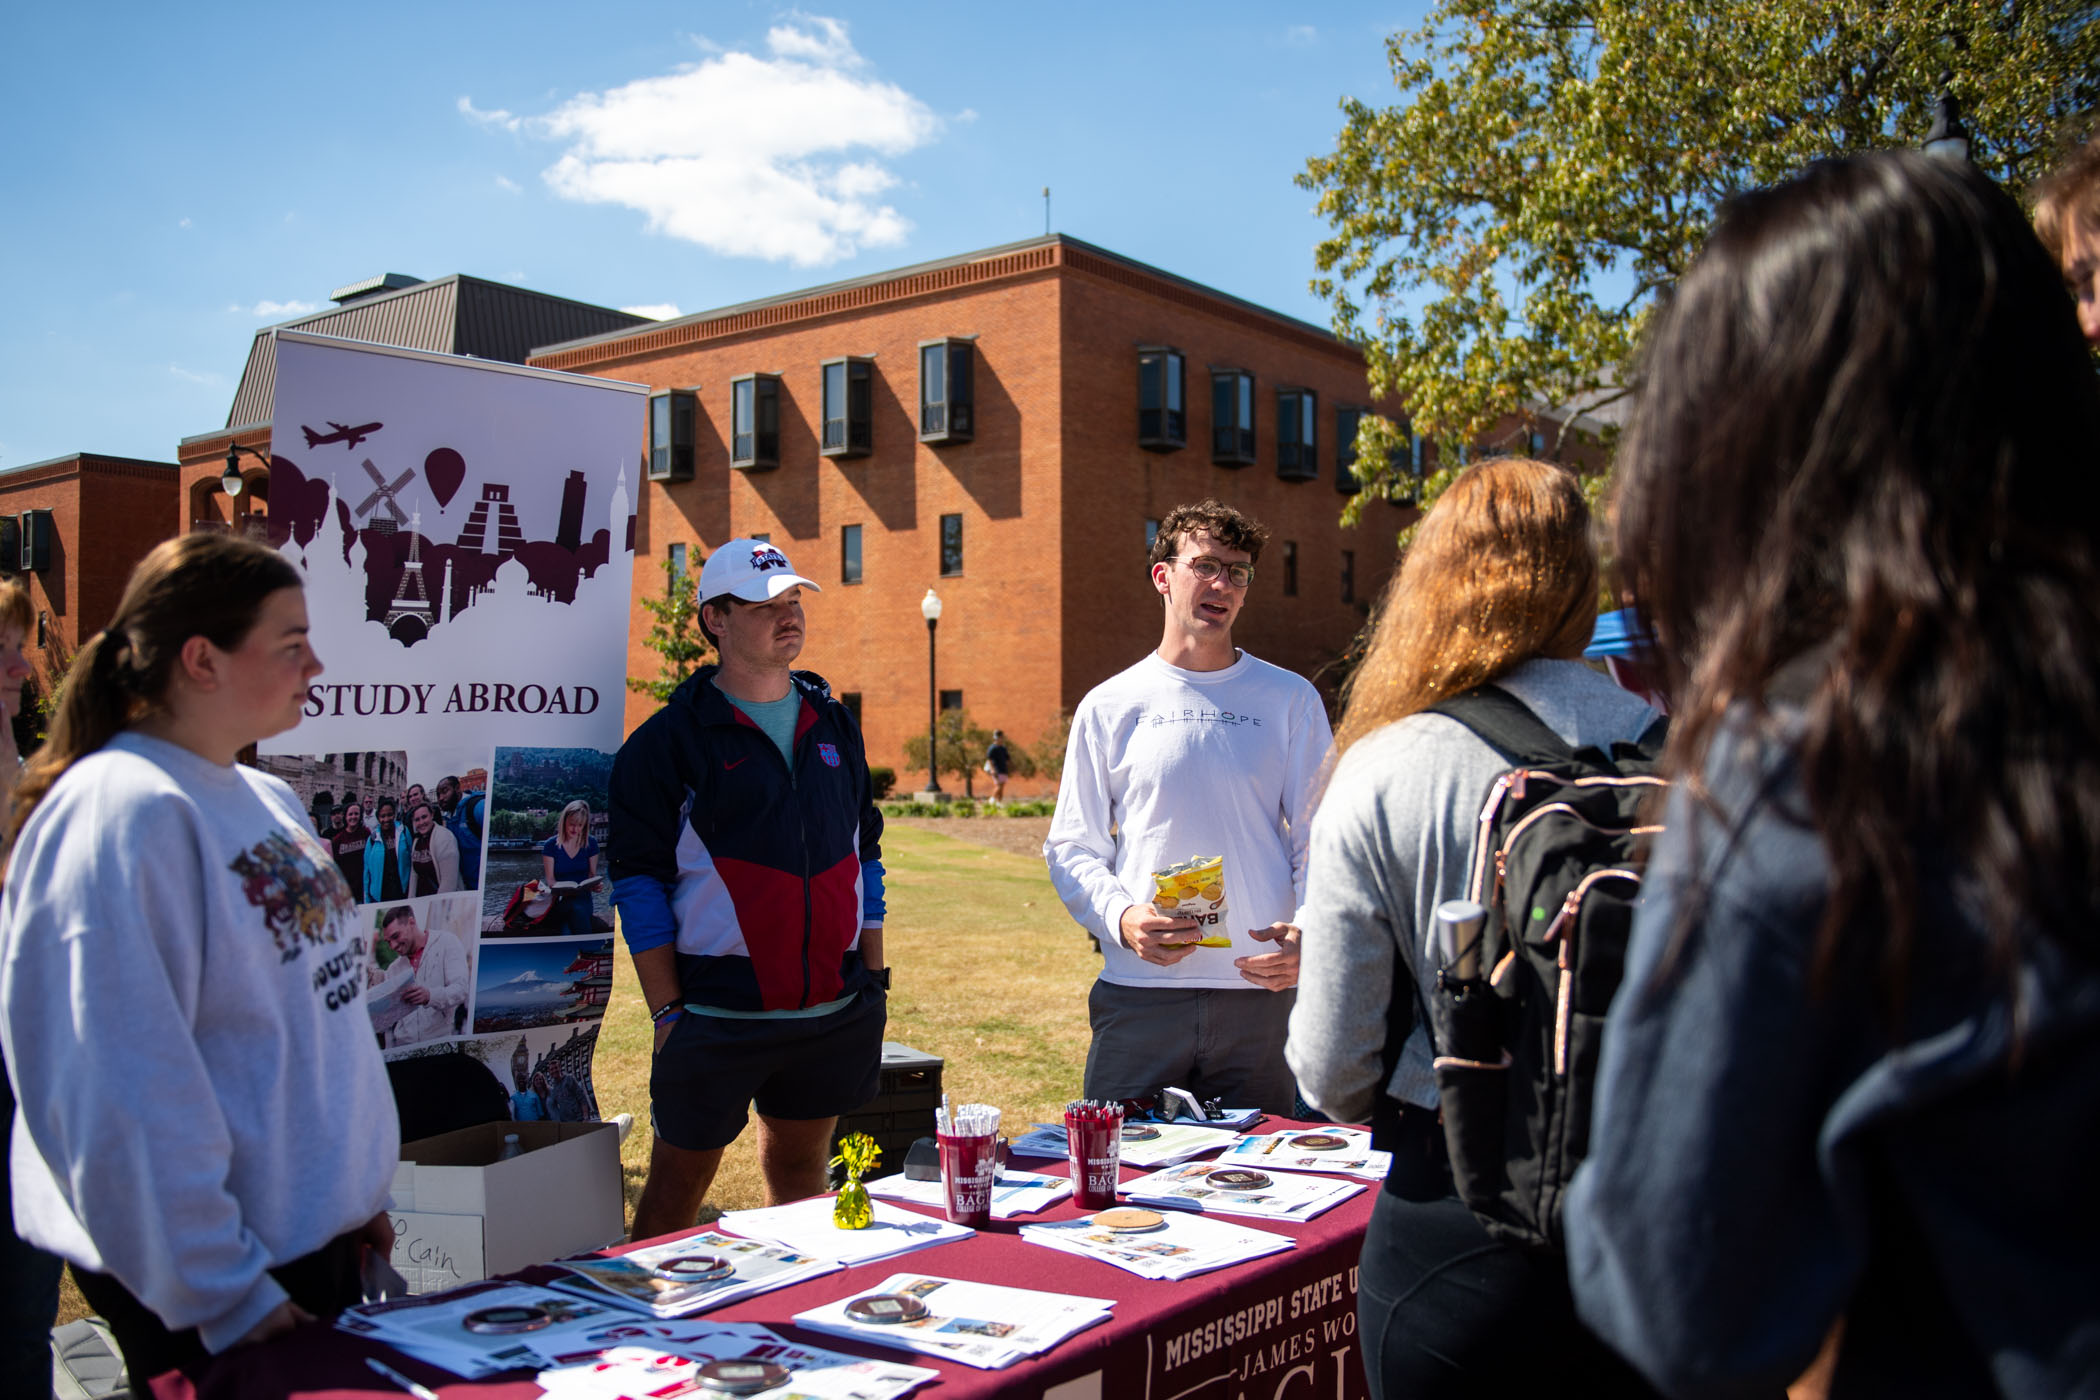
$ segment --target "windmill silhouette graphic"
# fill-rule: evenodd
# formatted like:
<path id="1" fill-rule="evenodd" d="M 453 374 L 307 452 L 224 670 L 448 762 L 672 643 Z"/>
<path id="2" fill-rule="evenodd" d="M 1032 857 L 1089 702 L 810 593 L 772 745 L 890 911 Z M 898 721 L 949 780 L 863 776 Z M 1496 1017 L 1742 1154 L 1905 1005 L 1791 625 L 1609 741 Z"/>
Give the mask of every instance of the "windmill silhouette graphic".
<path id="1" fill-rule="evenodd" d="M 415 478 L 414 468 L 406 469 L 393 483 L 388 483 L 370 458 L 365 458 L 361 464 L 363 469 L 375 484 L 375 489 L 355 509 L 356 516 L 362 517 L 372 514 L 382 504 L 391 516 L 395 527 L 408 523 L 409 517 L 403 510 L 396 496 Z"/>

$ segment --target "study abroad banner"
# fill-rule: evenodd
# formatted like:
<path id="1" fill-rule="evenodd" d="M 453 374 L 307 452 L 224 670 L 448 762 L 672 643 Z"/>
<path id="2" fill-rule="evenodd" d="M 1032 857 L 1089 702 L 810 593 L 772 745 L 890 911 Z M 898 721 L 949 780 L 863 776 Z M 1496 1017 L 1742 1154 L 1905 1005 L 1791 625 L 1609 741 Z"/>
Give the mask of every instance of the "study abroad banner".
<path id="1" fill-rule="evenodd" d="M 311 685 L 302 724 L 264 745 L 258 765 L 292 784 L 362 903 L 373 955 L 365 980 L 374 1033 L 390 1059 L 454 1057 L 418 1070 L 447 1103 L 502 1099 L 517 1120 L 596 1118 L 590 1061 L 612 981 L 613 929 L 606 880 L 606 780 L 622 731 L 634 522 L 646 387 L 282 330 L 277 337 L 268 515 L 272 541 L 303 570 L 313 645 L 327 670 Z"/>

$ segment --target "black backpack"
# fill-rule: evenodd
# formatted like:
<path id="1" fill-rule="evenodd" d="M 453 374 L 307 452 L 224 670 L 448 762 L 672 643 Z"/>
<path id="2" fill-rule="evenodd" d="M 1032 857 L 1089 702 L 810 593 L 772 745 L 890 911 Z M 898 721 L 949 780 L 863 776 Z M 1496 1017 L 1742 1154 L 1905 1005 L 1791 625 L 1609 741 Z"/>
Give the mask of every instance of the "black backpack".
<path id="1" fill-rule="evenodd" d="M 1466 897 L 1486 909 L 1476 976 L 1464 981 L 1439 966 L 1432 938 L 1418 989 L 1428 1000 L 1443 1130 L 1457 1192 L 1493 1236 L 1523 1245 L 1561 1249 L 1564 1190 L 1587 1150 L 1599 1048 L 1607 1012 L 1622 979 L 1627 941 L 1650 841 L 1660 830 L 1662 779 L 1655 771 L 1668 721 L 1660 719 L 1634 744 L 1574 750 L 1509 693 L 1488 685 L 1433 706 L 1500 752 L 1512 766 L 1491 785 L 1480 814 Z"/>

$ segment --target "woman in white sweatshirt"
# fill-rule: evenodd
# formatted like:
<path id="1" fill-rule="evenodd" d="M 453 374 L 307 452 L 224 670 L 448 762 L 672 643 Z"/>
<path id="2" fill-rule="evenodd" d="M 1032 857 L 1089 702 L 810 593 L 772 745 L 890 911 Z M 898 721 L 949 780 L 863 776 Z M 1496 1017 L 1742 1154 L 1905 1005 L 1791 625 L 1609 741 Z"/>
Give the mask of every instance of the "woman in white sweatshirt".
<path id="1" fill-rule="evenodd" d="M 369 953 L 351 892 L 285 783 L 234 762 L 241 749 L 295 726 L 320 664 L 309 645 L 300 573 L 275 551 L 232 537 L 190 535 L 160 545 L 136 569 L 111 625 L 79 650 L 46 745 L 29 763 L 13 798 L 14 844 L 0 901 L 0 1038 L 19 1104 L 11 1145 L 15 1218 L 23 1237 L 70 1260 L 85 1298 L 112 1325 L 138 1395 L 152 1377 L 356 1302 L 364 1248 L 390 1248 L 387 1191 L 398 1152 L 396 1110 L 364 1009 L 363 969 Z"/>

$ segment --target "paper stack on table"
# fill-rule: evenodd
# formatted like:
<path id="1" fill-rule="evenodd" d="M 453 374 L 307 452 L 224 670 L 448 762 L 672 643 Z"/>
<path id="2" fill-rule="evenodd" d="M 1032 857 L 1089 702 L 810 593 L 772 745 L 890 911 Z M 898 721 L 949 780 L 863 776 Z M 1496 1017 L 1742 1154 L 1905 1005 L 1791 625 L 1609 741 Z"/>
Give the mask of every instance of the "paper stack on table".
<path id="1" fill-rule="evenodd" d="M 1064 1177 L 1007 1169 L 998 1173 L 992 1184 L 991 1207 L 993 1217 L 1004 1218 L 1041 1211 L 1072 1194 L 1072 1183 Z M 870 1194 L 941 1210 L 946 1207 L 942 1181 L 913 1181 L 900 1173 L 864 1183 Z"/>
<path id="2" fill-rule="evenodd" d="M 736 1238 L 713 1231 L 705 1232 L 611 1258 L 593 1257 L 558 1261 L 555 1266 L 569 1271 L 570 1276 L 552 1281 L 552 1287 L 663 1318 L 690 1314 L 840 1269 L 839 1263 L 755 1240 Z M 667 1261 L 703 1262 L 711 1257 L 733 1271 L 720 1278 L 682 1279 L 658 1271 Z"/>
<path id="3" fill-rule="evenodd" d="M 774 1207 L 724 1213 L 715 1223 L 718 1227 L 745 1236 L 772 1241 L 796 1252 L 849 1265 L 872 1263 L 927 1246 L 972 1237 L 974 1230 L 944 1221 L 936 1221 L 881 1201 L 872 1201 L 873 1223 L 861 1229 L 840 1229 L 833 1220 L 833 1200 L 826 1195 Z"/>
<path id="4" fill-rule="evenodd" d="M 1171 1166 L 1233 1142 L 1240 1136 L 1234 1130 L 1191 1123 L 1128 1123 L 1120 1142 L 1119 1155 L 1122 1162 L 1137 1167 Z M 1021 1156 L 1064 1158 L 1068 1155 L 1066 1131 L 1060 1124 L 1035 1124 L 1027 1134 L 1010 1142 L 1010 1151 Z M 1145 1130 L 1151 1130 L 1156 1136 L 1140 1136 Z"/>
<path id="5" fill-rule="evenodd" d="M 1391 1154 L 1371 1149 L 1369 1133 L 1360 1129 L 1326 1125 L 1315 1129 L 1301 1129 L 1243 1137 L 1220 1155 L 1216 1163 L 1292 1171 L 1333 1172 L 1376 1182 L 1383 1182 L 1391 1165 Z"/>
<path id="6" fill-rule="evenodd" d="M 416 1359 L 471 1379 L 522 1368 L 536 1370 L 552 1365 L 563 1354 L 595 1350 L 639 1336 L 639 1329 L 654 1325 L 623 1308 L 529 1285 L 501 1283 L 355 1306 L 338 1315 L 335 1326 L 347 1332 L 384 1343 Z M 491 1313 L 507 1318 L 510 1331 L 481 1331 Z"/>
<path id="7" fill-rule="evenodd" d="M 758 1360 L 781 1366 L 791 1372 L 788 1381 L 753 1394 L 784 1397 L 791 1394 L 826 1400 L 893 1400 L 939 1377 L 938 1371 L 897 1363 L 871 1360 L 793 1343 L 757 1323 L 691 1325 L 690 1335 L 671 1341 L 649 1340 L 612 1347 L 595 1356 L 539 1372 L 537 1383 L 554 1400 L 642 1400 L 652 1397 L 719 1394 L 704 1387 L 697 1373 L 706 1361 Z"/>
<path id="8" fill-rule="evenodd" d="M 1175 1166 L 1122 1184 L 1118 1192 L 1133 1202 L 1186 1210 L 1307 1221 L 1366 1189 L 1361 1183 L 1288 1172 L 1272 1173 L 1246 1165 L 1209 1162 Z"/>
<path id="9" fill-rule="evenodd" d="M 1022 1225 L 1019 1236 L 1025 1241 L 1077 1255 L 1094 1258 L 1144 1277 L 1170 1280 L 1186 1278 L 1296 1247 L 1293 1239 L 1181 1211 L 1167 1211 L 1159 1227 L 1146 1232 L 1112 1231 L 1089 1219 Z"/>
<path id="10" fill-rule="evenodd" d="M 1072 1336 L 1109 1318 L 1113 1300 L 1018 1289 L 902 1272 L 891 1276 L 857 1298 L 843 1299 L 793 1316 L 797 1325 L 844 1338 L 945 1358 L 983 1369 L 1000 1369 L 1047 1351 Z M 856 1320 L 850 1311 L 860 1297 L 915 1297 L 927 1311 L 916 1319 L 885 1323 Z"/>

